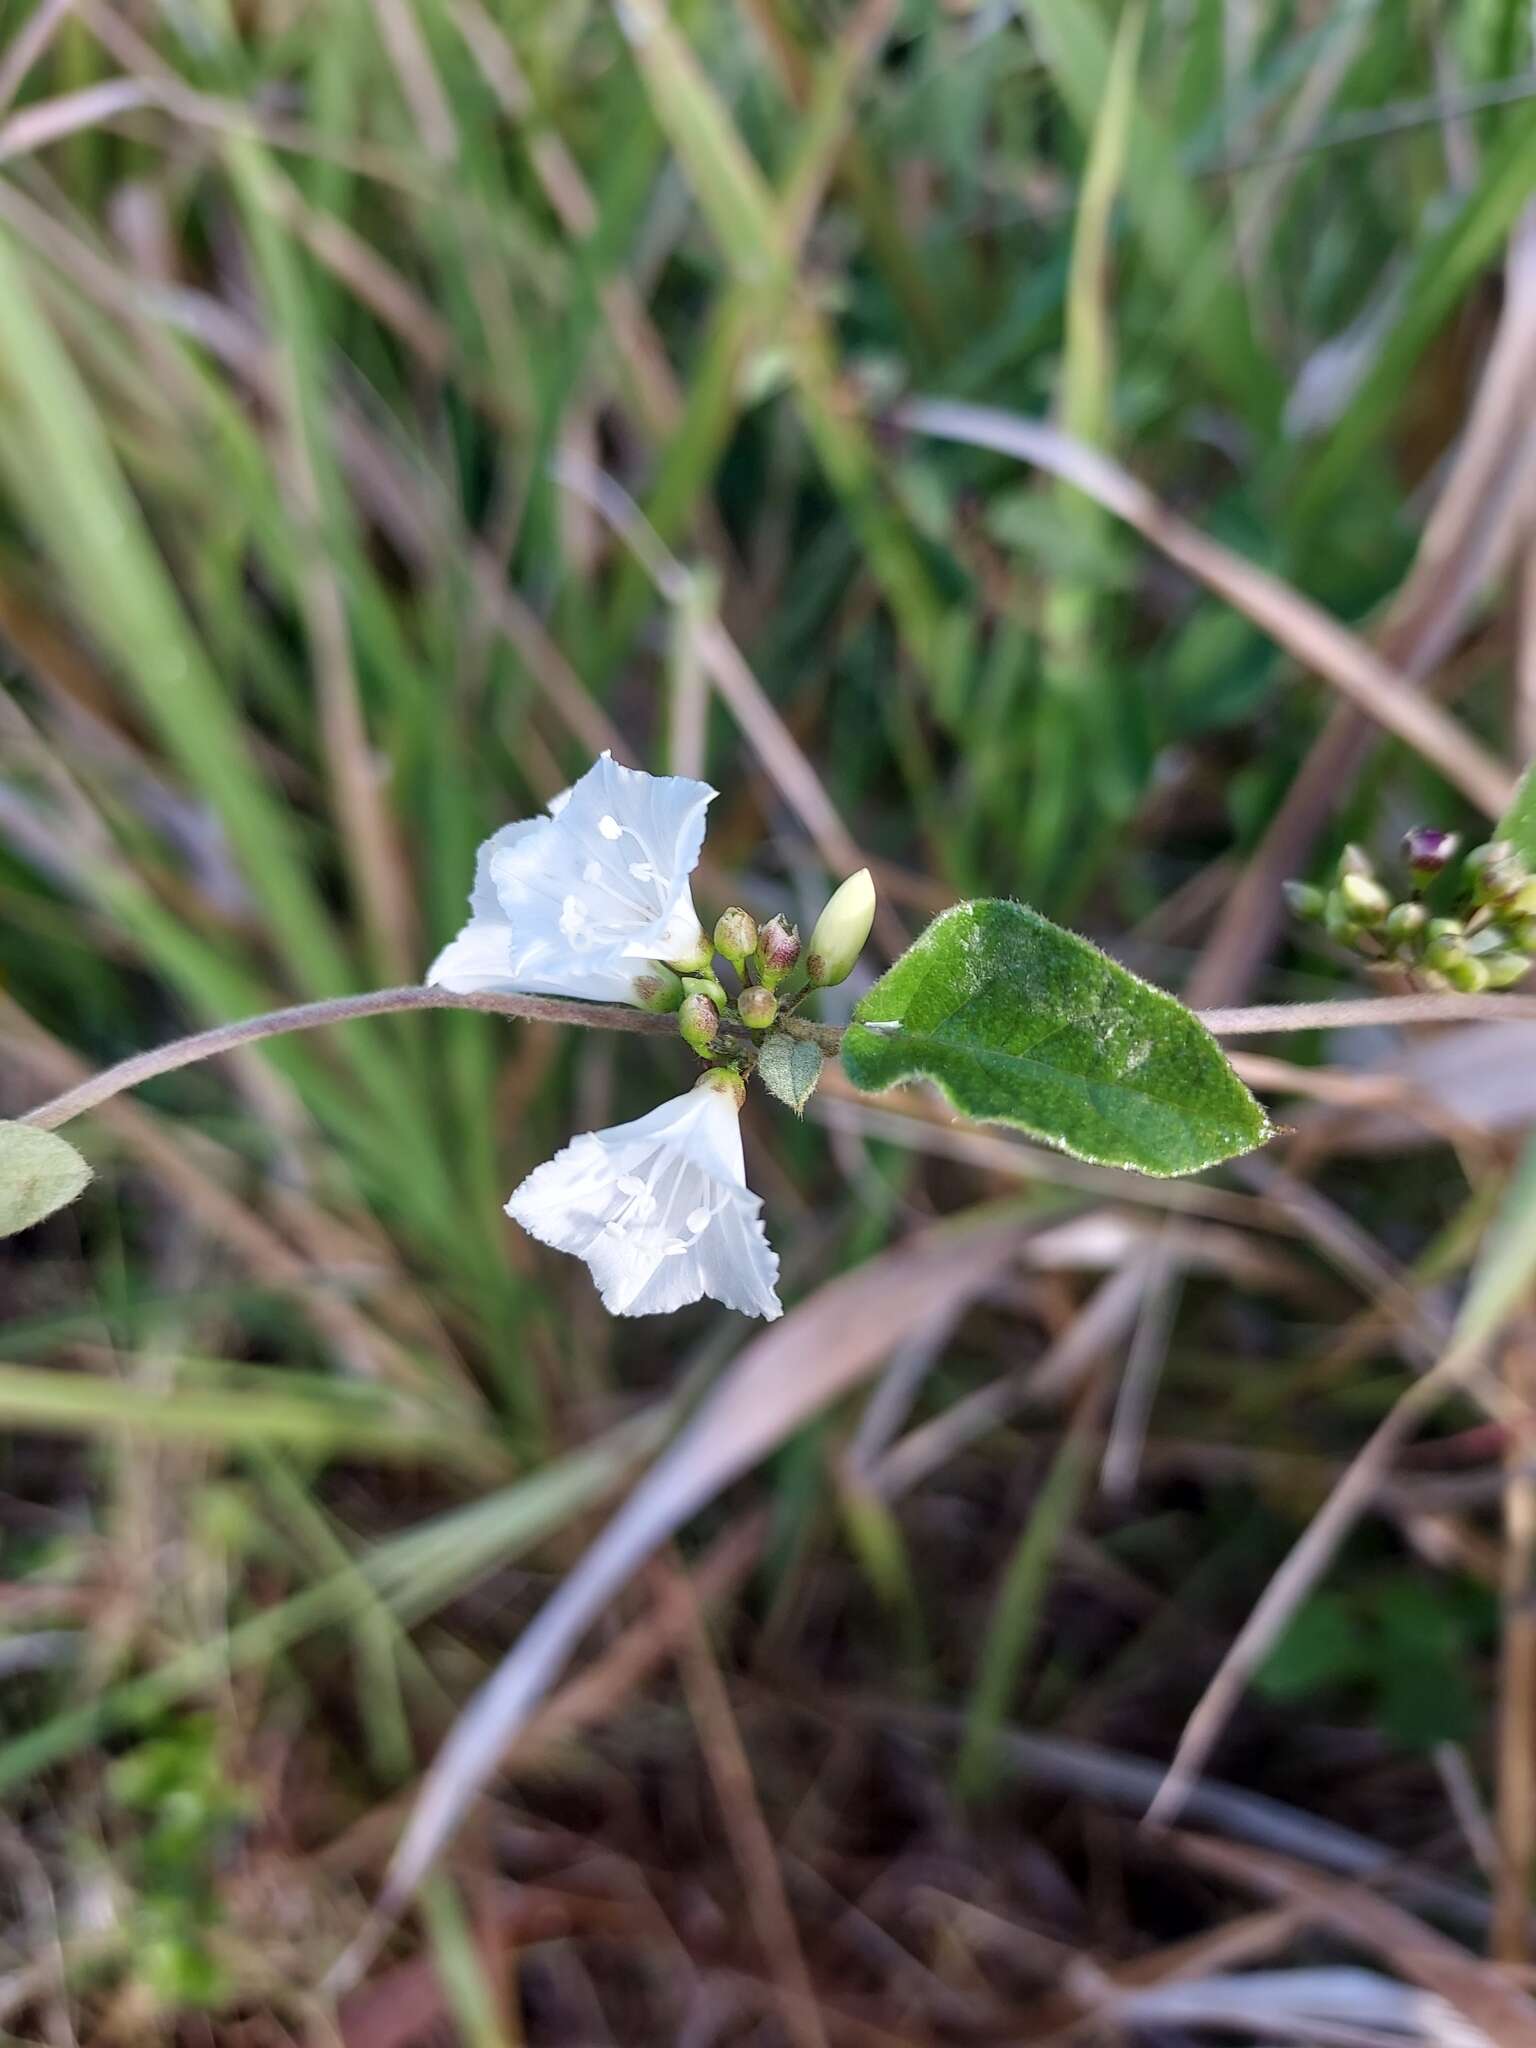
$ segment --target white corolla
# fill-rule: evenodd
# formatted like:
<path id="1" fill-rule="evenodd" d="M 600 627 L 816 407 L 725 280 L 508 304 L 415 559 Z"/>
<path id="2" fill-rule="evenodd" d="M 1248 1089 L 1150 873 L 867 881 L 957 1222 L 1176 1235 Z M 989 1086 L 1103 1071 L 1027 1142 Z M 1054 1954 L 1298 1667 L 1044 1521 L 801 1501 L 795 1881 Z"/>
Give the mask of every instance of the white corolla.
<path id="1" fill-rule="evenodd" d="M 739 1121 L 739 1082 L 721 1071 L 706 1075 L 690 1092 L 627 1124 L 580 1136 L 518 1186 L 506 1211 L 538 1240 L 586 1260 L 606 1308 L 617 1316 L 673 1311 L 706 1295 L 744 1313 L 774 1320 L 783 1312 L 775 1290 L 779 1264 L 760 1223 L 761 1200 L 746 1187 Z"/>
<path id="2" fill-rule="evenodd" d="M 689 879 L 702 847 L 706 809 L 716 792 L 703 782 L 624 768 L 605 753 L 573 787 L 552 801 L 547 815 L 504 827 L 479 849 L 469 922 L 431 965 L 427 982 L 458 992 L 489 991 L 558 995 L 645 1004 L 649 993 L 645 968 L 651 962 L 697 964 L 708 945 L 693 903 Z"/>

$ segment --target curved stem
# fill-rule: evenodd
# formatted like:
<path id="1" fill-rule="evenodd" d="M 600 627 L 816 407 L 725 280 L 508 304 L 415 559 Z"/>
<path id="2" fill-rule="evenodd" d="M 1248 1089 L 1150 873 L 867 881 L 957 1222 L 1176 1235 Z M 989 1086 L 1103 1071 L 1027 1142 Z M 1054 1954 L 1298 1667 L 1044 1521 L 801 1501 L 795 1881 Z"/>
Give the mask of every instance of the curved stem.
<path id="1" fill-rule="evenodd" d="M 436 987 L 405 986 L 291 1006 L 200 1032 L 125 1059 L 26 1113 L 19 1121 L 51 1129 L 148 1080 L 267 1038 L 383 1014 L 436 1009 L 477 1011 L 505 1017 L 676 1038 L 675 1019 L 626 1006 L 523 994 L 457 993 Z M 842 1035 L 832 1027 L 809 1025 L 797 1020 L 794 1035 L 812 1037 L 825 1050 L 835 1051 Z M 740 1037 L 749 1035 L 731 1019 L 722 1028 Z"/>
<path id="2" fill-rule="evenodd" d="M 197 1033 L 123 1060 L 26 1113 L 19 1121 L 51 1129 L 152 1078 L 267 1038 L 372 1016 L 417 1010 L 468 1010 L 507 1017 L 676 1038 L 675 1019 L 625 1006 L 523 994 L 461 994 L 434 987 L 408 985 L 288 1007 Z M 1237 1037 L 1312 1029 L 1476 1021 L 1536 1022 L 1536 998 L 1510 994 L 1467 996 L 1433 994 L 1355 999 L 1201 1012 L 1201 1020 L 1219 1037 Z M 789 1015 L 781 1025 L 788 1035 L 815 1044 L 825 1054 L 836 1055 L 843 1037 L 842 1029 Z M 722 1031 L 755 1045 L 761 1037 L 730 1018 L 722 1020 Z"/>

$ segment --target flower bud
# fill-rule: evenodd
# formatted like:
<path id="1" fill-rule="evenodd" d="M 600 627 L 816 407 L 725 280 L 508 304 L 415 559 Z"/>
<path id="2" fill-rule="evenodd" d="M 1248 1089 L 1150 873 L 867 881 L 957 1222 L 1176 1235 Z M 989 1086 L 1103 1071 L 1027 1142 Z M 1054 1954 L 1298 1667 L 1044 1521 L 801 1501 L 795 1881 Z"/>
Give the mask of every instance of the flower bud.
<path id="1" fill-rule="evenodd" d="M 1521 980 L 1530 971 L 1531 961 L 1525 953 L 1510 949 L 1498 949 L 1482 956 L 1481 963 L 1488 977 L 1487 986 L 1493 990 L 1501 990 L 1512 986 Z"/>
<path id="2" fill-rule="evenodd" d="M 724 911 L 715 925 L 714 938 L 715 948 L 740 972 L 746 958 L 754 952 L 759 940 L 758 926 L 750 914 L 737 906 Z"/>
<path id="3" fill-rule="evenodd" d="M 1362 878 L 1373 878 L 1375 874 L 1374 865 L 1369 855 L 1356 843 L 1350 842 L 1345 845 L 1339 857 L 1337 872 L 1340 879 L 1351 876 Z"/>
<path id="4" fill-rule="evenodd" d="M 713 959 L 713 948 L 710 940 L 701 929 L 696 944 L 684 953 L 669 960 L 668 964 L 683 975 L 708 969 Z"/>
<path id="5" fill-rule="evenodd" d="M 641 1008 L 652 1012 L 665 1013 L 677 1010 L 685 994 L 682 981 L 673 970 L 661 962 L 649 962 L 637 973 L 633 982 L 634 1000 Z"/>
<path id="6" fill-rule="evenodd" d="M 1322 922 L 1326 907 L 1326 895 L 1321 889 L 1300 880 L 1288 880 L 1282 883 L 1282 893 L 1293 916 L 1308 922 Z"/>
<path id="7" fill-rule="evenodd" d="M 778 998 L 766 987 L 757 986 L 745 988 L 737 999 L 737 1010 L 742 1022 L 755 1031 L 766 1030 L 775 1020 L 778 1010 Z"/>
<path id="8" fill-rule="evenodd" d="M 685 998 L 677 1013 L 680 1032 L 686 1042 L 701 1057 L 707 1057 L 719 1031 L 719 1013 L 710 997 L 702 993 L 692 993 Z"/>
<path id="9" fill-rule="evenodd" d="M 1452 968 L 1468 957 L 1462 927 L 1457 919 L 1433 919 L 1427 927 L 1427 941 L 1423 956 L 1427 965 L 1439 971 L 1449 974 Z"/>
<path id="10" fill-rule="evenodd" d="M 1509 841 L 1493 841 L 1475 848 L 1466 856 L 1465 871 L 1477 901 L 1481 903 L 1500 903 L 1516 895 L 1532 879 Z"/>
<path id="11" fill-rule="evenodd" d="M 1405 834 L 1402 843 L 1403 858 L 1416 880 L 1426 881 L 1441 873 L 1454 857 L 1460 846 L 1460 834 L 1426 826 L 1415 826 Z"/>
<path id="12" fill-rule="evenodd" d="M 801 943 L 798 930 L 781 915 L 775 915 L 759 932 L 756 953 L 756 963 L 760 982 L 770 990 L 799 962 Z"/>
<path id="13" fill-rule="evenodd" d="M 811 936 L 807 956 L 808 979 L 813 987 L 833 986 L 847 979 L 870 934 L 877 896 L 867 867 L 844 881 L 822 911 Z"/>
<path id="14" fill-rule="evenodd" d="M 1335 939 L 1348 943 L 1353 941 L 1358 931 L 1358 922 L 1338 887 L 1334 887 L 1326 894 L 1323 921 L 1328 934 Z"/>
<path id="15" fill-rule="evenodd" d="M 681 985 L 686 996 L 698 995 L 707 999 L 712 1003 L 718 1015 L 724 1011 L 729 999 L 723 986 L 713 974 L 706 974 L 684 976 Z"/>
<path id="16" fill-rule="evenodd" d="M 1404 945 L 1418 938 L 1427 929 L 1428 913 L 1423 904 L 1418 902 L 1405 902 L 1394 906 L 1387 916 L 1383 929 L 1387 939 L 1396 945 Z"/>
<path id="17" fill-rule="evenodd" d="M 1484 992 L 1490 986 L 1490 974 L 1485 962 L 1468 954 L 1464 954 L 1459 958 L 1450 962 L 1441 970 L 1453 988 L 1462 993 L 1475 994 Z"/>
<path id="18" fill-rule="evenodd" d="M 1355 922 L 1365 925 L 1376 925 L 1383 921 L 1392 907 L 1390 896 L 1380 883 L 1370 876 L 1351 871 L 1342 875 L 1338 884 L 1338 892 Z"/>
<path id="19" fill-rule="evenodd" d="M 715 1067 L 700 1077 L 694 1086 L 729 1096 L 738 1112 L 745 1101 L 746 1087 L 741 1075 L 729 1067 Z"/>

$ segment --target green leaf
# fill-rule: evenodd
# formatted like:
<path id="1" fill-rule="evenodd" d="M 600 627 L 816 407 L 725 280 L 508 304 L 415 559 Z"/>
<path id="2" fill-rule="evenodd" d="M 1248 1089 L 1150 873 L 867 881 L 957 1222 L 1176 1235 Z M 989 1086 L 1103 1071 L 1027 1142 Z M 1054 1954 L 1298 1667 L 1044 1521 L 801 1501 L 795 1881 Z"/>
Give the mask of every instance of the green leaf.
<path id="1" fill-rule="evenodd" d="M 1532 761 L 1522 774 L 1508 808 L 1489 837 L 1495 840 L 1508 841 L 1528 866 L 1536 867 L 1536 761 Z"/>
<path id="2" fill-rule="evenodd" d="M 1338 1595 L 1324 1593 L 1303 1602 L 1255 1675 L 1256 1689 L 1270 1699 L 1282 1703 L 1305 1699 L 1322 1689 L 1370 1676 L 1372 1667 L 1371 1646 L 1355 1606 Z"/>
<path id="3" fill-rule="evenodd" d="M 23 1231 L 76 1199 L 92 1177 L 92 1169 L 72 1145 L 52 1132 L 22 1122 L 0 1122 L 0 1237 Z"/>
<path id="4" fill-rule="evenodd" d="M 775 1031 L 764 1040 L 758 1058 L 757 1073 L 771 1095 L 800 1114 L 819 1083 L 824 1057 L 815 1045 L 792 1037 L 781 1031 Z"/>
<path id="5" fill-rule="evenodd" d="M 842 1047 L 843 1067 L 856 1087 L 873 1093 L 910 1079 L 933 1080 L 958 1110 L 976 1119 L 1014 1125 L 1078 1158 L 1164 1176 L 1193 1172 L 1258 1146 L 1271 1132 L 1266 1116 L 1199 1021 L 1171 996 L 1144 983 L 1084 941 L 1016 902 L 985 900 L 960 905 L 942 914 L 857 1006 Z"/>

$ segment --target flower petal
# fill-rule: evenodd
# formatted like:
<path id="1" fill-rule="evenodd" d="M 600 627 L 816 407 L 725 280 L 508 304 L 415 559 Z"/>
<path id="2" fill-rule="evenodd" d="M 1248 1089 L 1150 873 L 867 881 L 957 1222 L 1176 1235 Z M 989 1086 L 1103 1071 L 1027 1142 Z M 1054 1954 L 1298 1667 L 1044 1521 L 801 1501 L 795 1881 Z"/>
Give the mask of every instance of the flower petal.
<path id="1" fill-rule="evenodd" d="M 576 970 L 599 954 L 634 959 L 685 958 L 703 936 L 687 880 L 702 848 L 705 809 L 716 793 L 706 784 L 686 778 L 658 777 L 618 766 L 605 753 L 573 787 L 558 815 L 493 854 L 489 868 L 506 918 L 520 931 L 549 942 L 548 960 L 562 957 Z"/>
<path id="2" fill-rule="evenodd" d="M 492 856 L 536 830 L 543 821 L 536 819 L 509 823 L 483 842 L 477 853 L 475 878 L 469 899 L 472 916 L 457 936 L 437 955 L 426 975 L 428 985 L 444 987 L 458 993 L 487 992 L 523 992 L 512 971 L 512 933 L 501 907 L 491 875 Z"/>
<path id="3" fill-rule="evenodd" d="M 696 1089 L 629 1124 L 580 1137 L 527 1177 L 508 1202 L 506 1211 L 541 1241 L 585 1259 L 610 1313 L 632 1315 L 667 1312 L 709 1295 L 729 1306 L 771 1319 L 782 1312 L 774 1289 L 779 1265 L 762 1229 L 760 1200 L 744 1186 L 736 1106 L 714 1090 Z"/>

